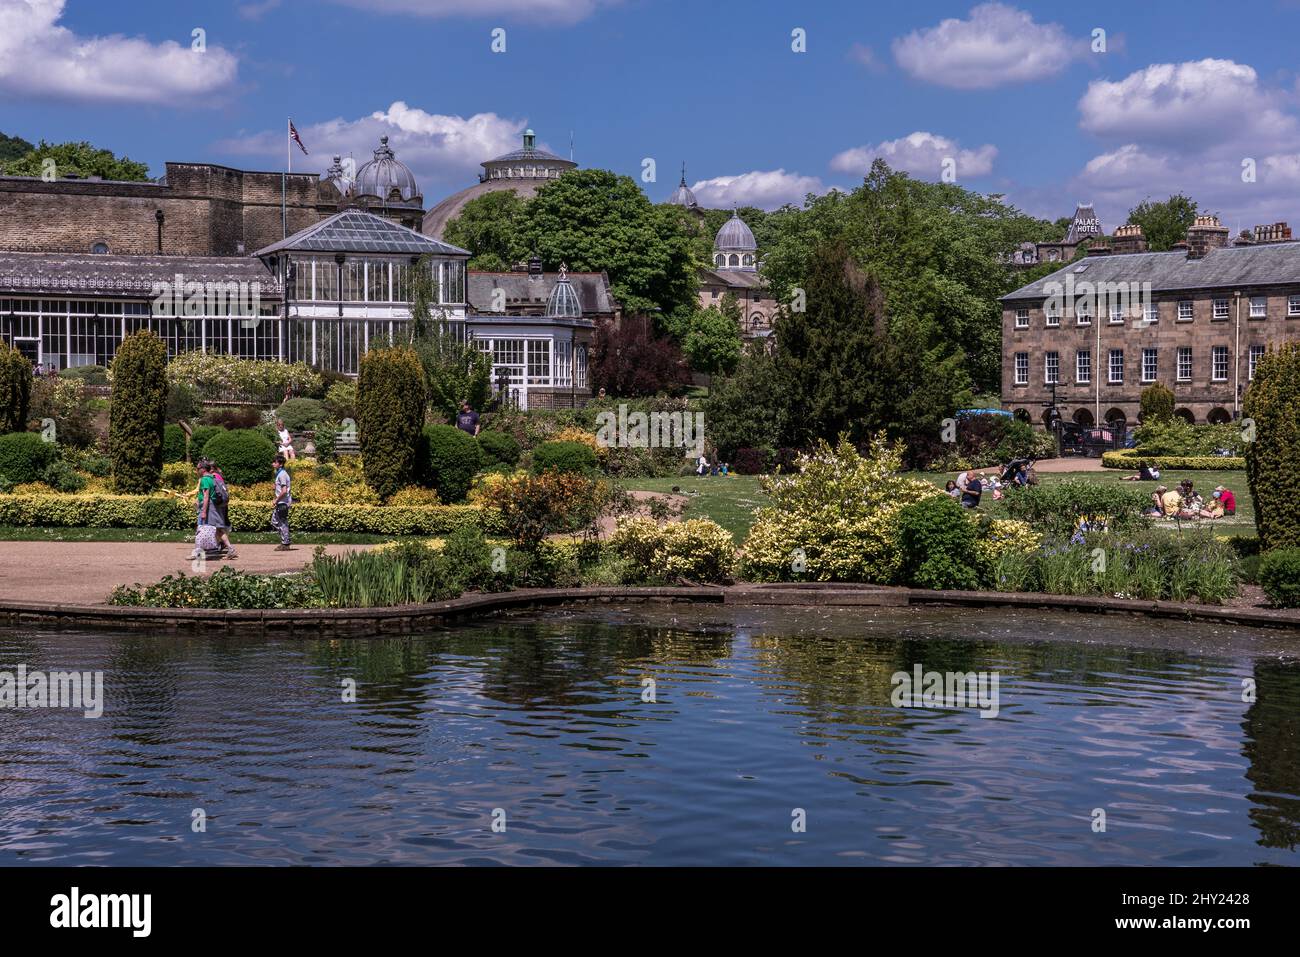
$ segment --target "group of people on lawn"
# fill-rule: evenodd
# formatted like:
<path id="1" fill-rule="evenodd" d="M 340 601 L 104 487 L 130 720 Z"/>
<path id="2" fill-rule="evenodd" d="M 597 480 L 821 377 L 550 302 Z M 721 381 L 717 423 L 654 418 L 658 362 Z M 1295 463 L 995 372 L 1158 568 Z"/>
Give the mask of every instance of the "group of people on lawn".
<path id="1" fill-rule="evenodd" d="M 1146 510 L 1147 515 L 1179 520 L 1218 519 L 1235 515 L 1236 509 L 1235 495 L 1224 486 L 1216 486 L 1208 500 L 1196 492 L 1192 480 L 1183 480 L 1177 487 L 1172 489 L 1165 485 L 1158 485 L 1151 495 L 1152 503 Z"/>
<path id="2" fill-rule="evenodd" d="M 1038 484 L 1033 469 L 1033 461 L 1029 459 L 1015 459 L 1003 468 L 981 469 L 968 469 L 959 473 L 955 480 L 948 480 L 944 490 L 965 508 L 977 508 L 984 494 L 989 494 L 995 500 L 1001 500 L 1005 487 Z"/>

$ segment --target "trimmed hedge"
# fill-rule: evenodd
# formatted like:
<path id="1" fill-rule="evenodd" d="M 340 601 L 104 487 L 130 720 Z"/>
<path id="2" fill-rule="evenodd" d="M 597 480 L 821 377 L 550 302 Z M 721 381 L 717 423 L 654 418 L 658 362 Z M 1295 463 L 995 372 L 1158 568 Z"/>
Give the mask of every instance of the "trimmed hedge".
<path id="1" fill-rule="evenodd" d="M 481 450 L 474 437 L 454 426 L 435 425 L 424 428 L 417 449 L 417 477 L 422 484 L 435 489 L 443 503 L 455 503 L 464 499 L 481 464 Z"/>
<path id="2" fill-rule="evenodd" d="M 164 426 L 163 441 L 163 463 L 166 464 L 185 460 L 186 446 L 186 437 L 179 425 L 169 424 Z"/>
<path id="3" fill-rule="evenodd" d="M 519 442 L 512 436 L 504 432 L 494 431 L 480 431 L 477 439 L 486 464 L 500 464 L 508 466 L 513 466 L 517 464 L 522 453 L 522 448 Z"/>
<path id="4" fill-rule="evenodd" d="M 425 402 L 424 371 L 417 353 L 409 347 L 372 349 L 362 357 L 357 384 L 357 423 L 362 461 L 366 482 L 384 500 L 413 482 L 416 473 Z"/>
<path id="5" fill-rule="evenodd" d="M 85 495 L 0 495 L 0 526 L 186 529 L 194 526 L 194 505 L 190 499 L 181 500 L 169 496 Z M 431 536 L 448 534 L 463 526 L 476 525 L 493 532 L 500 525 L 496 517 L 475 506 L 381 506 L 296 503 L 291 506 L 290 524 L 297 531 Z M 270 531 L 271 502 L 230 501 L 228 514 L 235 532 Z"/>
<path id="6" fill-rule="evenodd" d="M 1253 440 L 1246 445 L 1245 453 L 1248 484 L 1253 498 L 1259 537 L 1264 550 L 1300 547 L 1300 516 L 1296 511 L 1295 483 L 1300 467 L 1300 342 L 1289 342 L 1276 349 L 1270 348 L 1257 363 L 1255 375 L 1247 389 L 1243 405 L 1243 423 L 1253 427 Z"/>
<path id="7" fill-rule="evenodd" d="M 0 341 L 0 433 L 16 432 L 26 430 L 30 404 L 33 370 L 31 364 L 21 352 Z"/>
<path id="8" fill-rule="evenodd" d="M 532 464 L 533 471 L 538 474 L 552 470 L 569 473 L 588 474 L 597 470 L 597 457 L 591 447 L 583 443 L 574 441 L 553 441 L 540 443 L 533 449 Z"/>
<path id="9" fill-rule="evenodd" d="M 309 398 L 293 398 L 283 403 L 276 409 L 275 416 L 283 421 L 286 428 L 292 433 L 314 429 L 329 417 L 323 402 Z"/>
<path id="10" fill-rule="evenodd" d="M 197 458 L 201 456 L 208 441 L 217 435 L 227 431 L 226 426 L 216 425 L 200 425 L 193 427 L 190 438 L 190 452 L 191 458 Z"/>
<path id="11" fill-rule="evenodd" d="M 29 432 L 15 432 L 0 435 L 0 472 L 10 483 L 17 484 L 41 481 L 47 468 L 55 460 L 56 450 L 54 443 L 45 441 L 39 433 Z"/>
<path id="12" fill-rule="evenodd" d="M 1275 607 L 1290 608 L 1300 607 L 1300 548 L 1283 548 L 1264 553 L 1260 559 L 1257 575 L 1259 583 L 1269 600 Z"/>
<path id="13" fill-rule="evenodd" d="M 1102 456 L 1102 467 L 1136 471 L 1139 463 L 1145 462 L 1153 465 L 1162 470 L 1240 470 L 1246 468 L 1244 457 L 1198 456 L 1154 456 L 1137 454 L 1134 449 L 1104 452 Z"/>
<path id="14" fill-rule="evenodd" d="M 203 448 L 203 455 L 215 462 L 226 483 L 232 485 L 248 485 L 272 480 L 274 474 L 271 462 L 277 451 L 276 445 L 258 429 L 242 429 L 222 432 L 209 439 Z"/>
<path id="15" fill-rule="evenodd" d="M 167 348 L 163 340 L 150 330 L 142 330 L 127 336 L 122 342 L 113 362 L 113 394 L 110 412 L 109 448 L 113 463 L 113 485 L 121 493 L 144 493 L 158 487 L 163 461 L 163 437 L 167 390 Z"/>

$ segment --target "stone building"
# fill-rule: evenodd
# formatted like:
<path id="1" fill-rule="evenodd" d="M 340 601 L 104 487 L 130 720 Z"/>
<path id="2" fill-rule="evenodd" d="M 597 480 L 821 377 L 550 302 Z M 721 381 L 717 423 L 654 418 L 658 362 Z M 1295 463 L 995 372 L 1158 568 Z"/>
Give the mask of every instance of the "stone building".
<path id="1" fill-rule="evenodd" d="M 1092 204 L 1078 203 L 1064 238 L 1059 241 L 1034 243 L 1022 243 L 1012 257 L 1013 265 L 1027 267 L 1042 263 L 1067 262 L 1076 256 L 1079 245 L 1086 240 L 1104 238 L 1104 230 Z"/>
<path id="2" fill-rule="evenodd" d="M 741 333 L 746 340 L 769 337 L 778 306 L 758 271 L 758 252 L 754 234 L 734 211 L 732 216 L 716 233 L 712 257 L 713 268 L 700 270 L 699 300 L 701 308 L 720 306 L 723 295 L 731 292 L 741 307 Z"/>
<path id="3" fill-rule="evenodd" d="M 1137 422 L 1141 390 L 1157 381 L 1174 391 L 1177 415 L 1192 423 L 1229 422 L 1239 415 L 1241 399 L 1259 358 L 1269 348 L 1300 337 L 1300 243 L 1291 242 L 1286 224 L 1257 227 L 1253 234 L 1267 238 L 1228 245 L 1228 230 L 1213 216 L 1197 217 L 1181 247 L 1167 252 L 1120 252 L 1111 244 L 1095 244 L 1086 256 L 1001 298 L 1003 317 L 1002 407 L 1029 421 L 1046 423 L 1053 398 L 1063 420 L 1085 425 L 1121 420 Z M 1139 227 L 1122 227 L 1116 233 L 1135 248 L 1144 248 Z"/>
<path id="4" fill-rule="evenodd" d="M 467 202 L 489 193 L 510 190 L 525 199 L 533 197 L 542 185 L 559 178 L 565 171 L 576 168 L 577 164 L 537 147 L 535 133 L 531 129 L 524 131 L 522 148 L 483 162 L 479 182 L 442 200 L 429 209 L 424 216 L 422 230 L 427 235 L 441 240 L 446 225 L 461 212 Z"/>

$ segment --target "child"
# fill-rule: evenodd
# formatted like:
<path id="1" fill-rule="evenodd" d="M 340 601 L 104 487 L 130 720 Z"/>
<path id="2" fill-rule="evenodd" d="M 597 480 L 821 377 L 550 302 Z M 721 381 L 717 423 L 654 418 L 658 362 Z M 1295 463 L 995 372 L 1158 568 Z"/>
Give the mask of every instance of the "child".
<path id="1" fill-rule="evenodd" d="M 288 521 L 289 508 L 292 503 L 292 498 L 290 490 L 291 482 L 290 476 L 285 467 L 286 459 L 284 455 L 277 453 L 273 460 L 275 471 L 274 485 L 275 495 L 271 524 L 280 532 L 281 544 L 276 547 L 276 551 L 290 551 L 290 533 Z"/>

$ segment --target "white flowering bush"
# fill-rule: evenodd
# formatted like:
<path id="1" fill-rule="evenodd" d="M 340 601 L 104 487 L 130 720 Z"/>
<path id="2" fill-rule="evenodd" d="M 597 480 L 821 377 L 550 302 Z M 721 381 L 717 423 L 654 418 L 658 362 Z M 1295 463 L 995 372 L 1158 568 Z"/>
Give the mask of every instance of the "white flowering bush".
<path id="1" fill-rule="evenodd" d="M 758 581 L 807 580 L 861 582 L 887 584 L 896 580 L 900 562 L 896 516 L 904 506 L 944 492 L 929 483 L 901 476 L 902 446 L 888 443 L 882 433 L 874 436 L 864 457 L 843 437 L 834 448 L 823 440 L 809 453 L 798 457 L 796 474 L 766 478 L 762 484 L 772 503 L 756 510 L 756 520 L 744 545 L 742 576 Z"/>
<path id="2" fill-rule="evenodd" d="M 637 517 L 619 521 L 609 543 L 614 552 L 626 561 L 633 576 L 641 580 L 656 581 L 685 580 L 702 583 L 720 582 L 729 579 L 735 566 L 735 541 L 729 532 L 710 520 L 697 519 L 660 525 L 651 518 Z"/>
<path id="3" fill-rule="evenodd" d="M 168 361 L 166 372 L 169 384 L 189 383 L 197 388 L 204 397 L 259 403 L 268 402 L 279 404 L 290 390 L 297 395 L 320 390 L 322 384 L 320 376 L 304 362 L 288 363 L 271 360 L 242 359 L 235 356 L 194 351 L 182 353 Z"/>

